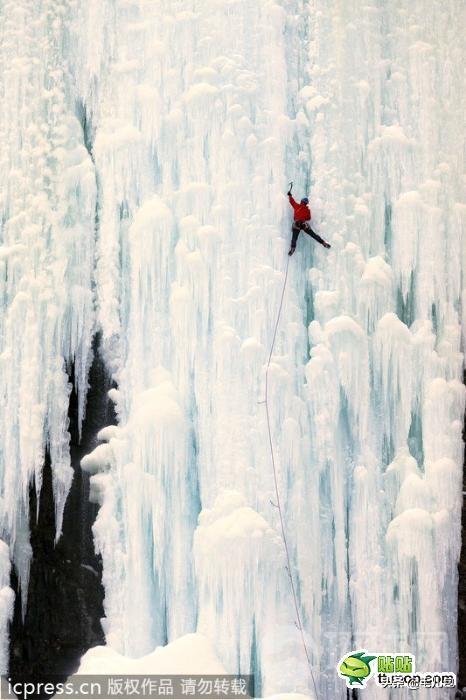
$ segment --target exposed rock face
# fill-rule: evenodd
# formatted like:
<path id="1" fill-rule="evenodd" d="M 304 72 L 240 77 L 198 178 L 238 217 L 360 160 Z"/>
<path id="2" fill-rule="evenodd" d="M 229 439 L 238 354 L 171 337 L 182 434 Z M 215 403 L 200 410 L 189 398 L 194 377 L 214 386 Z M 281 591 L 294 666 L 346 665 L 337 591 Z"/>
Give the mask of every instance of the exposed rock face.
<path id="1" fill-rule="evenodd" d="M 77 429 L 77 397 L 73 387 L 69 408 L 71 460 L 75 472 L 65 511 L 62 536 L 55 545 L 55 518 L 50 463 L 47 455 L 44 467 L 42 490 L 40 494 L 38 516 L 36 521 L 37 506 L 35 488 L 30 489 L 31 539 L 33 555 L 26 613 L 22 621 L 20 595 L 16 597 L 15 613 L 11 629 L 10 676 L 28 675 L 39 679 L 51 674 L 66 675 L 76 670 L 81 656 L 89 647 L 105 643 L 100 621 L 103 615 L 103 588 L 101 582 L 101 562 L 94 552 L 91 528 L 96 516 L 97 507 L 89 502 L 89 477 L 80 468 L 80 459 L 95 446 L 97 433 L 100 428 L 115 421 L 113 407 L 106 394 L 111 385 L 97 351 L 89 377 L 87 412 L 80 441 Z M 19 594 L 16 578 L 13 573 L 12 585 Z"/>

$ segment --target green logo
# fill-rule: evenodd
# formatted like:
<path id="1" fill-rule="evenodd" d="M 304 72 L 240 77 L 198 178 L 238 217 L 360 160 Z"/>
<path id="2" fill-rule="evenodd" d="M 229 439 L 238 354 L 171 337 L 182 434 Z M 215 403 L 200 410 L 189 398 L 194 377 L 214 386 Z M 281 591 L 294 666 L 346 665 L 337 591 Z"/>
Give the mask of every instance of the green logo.
<path id="1" fill-rule="evenodd" d="M 417 689 L 422 688 L 456 688 L 456 674 L 449 672 L 417 672 L 415 666 L 415 655 L 408 653 L 378 653 L 370 655 L 364 650 L 349 653 L 342 657 L 338 663 L 337 668 L 339 677 L 345 680 L 347 688 L 351 689 L 355 685 L 364 689 L 369 679 L 373 677 L 373 682 L 378 686 L 386 689 L 399 688 Z"/>
<path id="2" fill-rule="evenodd" d="M 370 663 L 378 657 L 367 655 L 365 651 L 360 651 L 351 654 L 341 659 L 338 665 L 338 672 L 341 677 L 346 679 L 347 687 L 350 688 L 355 684 L 357 684 L 364 687 L 366 682 L 373 672 L 370 667 Z"/>

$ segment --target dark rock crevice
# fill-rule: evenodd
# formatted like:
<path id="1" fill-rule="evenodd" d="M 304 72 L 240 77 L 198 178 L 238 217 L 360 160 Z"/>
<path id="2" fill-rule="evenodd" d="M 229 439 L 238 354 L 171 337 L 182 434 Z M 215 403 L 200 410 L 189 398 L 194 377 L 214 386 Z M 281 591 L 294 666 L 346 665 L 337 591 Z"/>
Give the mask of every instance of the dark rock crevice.
<path id="1" fill-rule="evenodd" d="M 62 536 L 55 545 L 55 516 L 50 459 L 46 454 L 37 520 L 35 487 L 30 488 L 30 521 L 32 556 L 27 608 L 22 620 L 20 595 L 16 575 L 12 573 L 12 586 L 16 593 L 15 611 L 10 630 L 10 677 L 18 678 L 27 676 L 39 680 L 45 680 L 52 675 L 65 678 L 77 669 L 80 657 L 92 646 L 105 643 L 100 621 L 103 616 L 103 601 L 104 593 L 101 582 L 102 568 L 100 557 L 95 555 L 91 529 L 97 514 L 97 506 L 89 502 L 89 476 L 80 469 L 80 459 L 97 445 L 97 433 L 102 427 L 116 422 L 112 404 L 107 394 L 112 385 L 98 351 L 99 341 L 96 337 L 94 344 L 94 360 L 90 369 L 86 416 L 83 424 L 81 441 L 78 432 L 78 409 L 76 392 L 73 384 L 69 407 L 69 423 L 71 463 L 75 473 L 65 508 Z"/>

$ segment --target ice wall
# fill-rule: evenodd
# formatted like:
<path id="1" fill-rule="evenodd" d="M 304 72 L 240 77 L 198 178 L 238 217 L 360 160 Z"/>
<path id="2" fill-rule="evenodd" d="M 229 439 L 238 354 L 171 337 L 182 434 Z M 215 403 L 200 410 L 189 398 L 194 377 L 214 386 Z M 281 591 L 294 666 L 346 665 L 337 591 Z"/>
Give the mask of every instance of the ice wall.
<path id="1" fill-rule="evenodd" d="M 93 319 L 92 278 L 94 251 L 95 174 L 90 157 L 83 144 L 81 127 L 75 115 L 74 99 L 70 95 L 70 78 L 66 52 L 69 3 L 54 0 L 35 3 L 24 0 L 3 3 L 0 12 L 0 86 L 2 106 L 0 117 L 1 166 L 0 171 L 0 296 L 1 300 L 0 331 L 0 538 L 7 544 L 19 577 L 24 604 L 26 600 L 30 560 L 29 529 L 29 484 L 40 490 L 45 452 L 49 452 L 52 468 L 58 538 L 60 533 L 64 506 L 71 479 L 67 417 L 70 388 L 69 375 L 73 373 L 79 397 L 79 417 L 84 414 Z M 12 605 L 6 605 L 10 595 L 3 587 L 0 620 L 3 640 L 7 640 L 6 622 L 12 611 Z M 1 555 L 0 576 L 3 586 L 9 586 L 9 556 Z M 4 673 L 7 664 L 6 645 L 2 643 L 0 668 Z"/>
<path id="2" fill-rule="evenodd" d="M 461 430 L 464 407 L 460 321 L 465 219 L 462 148 L 461 39 L 457 29 L 465 10 L 457 2 L 326 3 L 310 2 L 310 84 L 300 92 L 311 135 L 313 193 L 319 204 L 316 214 L 324 235 L 333 234 L 333 249 L 326 266 L 314 265 L 310 272 L 315 317 L 310 326 L 311 358 L 306 368 L 311 416 L 311 461 L 320 468 L 321 512 L 332 511 L 336 537 L 322 541 L 337 565 L 325 575 L 335 593 L 330 603 L 323 597 L 323 610 L 331 621 L 344 598 L 350 607 L 351 648 L 400 648 L 416 652 L 418 668 L 454 669 L 456 661 L 456 563 L 459 555 L 462 464 Z M 312 567 L 300 568 L 312 581 Z M 369 697 L 380 697 L 374 688 Z"/>
<path id="3" fill-rule="evenodd" d="M 88 3 L 79 20 L 82 43 L 77 45 L 78 85 L 90 120 L 99 186 L 98 300 L 107 358 L 120 385 L 116 398 L 122 429 L 105 447 L 107 473 L 95 476 L 96 496 L 103 504 L 95 530 L 106 573 L 107 637 L 116 650 L 135 656 L 196 627 L 215 641 L 226 667 L 245 669 L 255 659 L 258 681 L 269 692 L 307 688 L 309 680 L 296 631 L 274 507 L 262 401 L 264 365 L 277 312 L 286 258 L 288 215 L 282 193 L 292 175 L 301 191 L 310 184 L 316 227 L 333 242 L 330 255 L 303 240 L 292 264 L 283 319 L 270 373 L 273 434 L 280 465 L 280 488 L 312 659 L 324 697 L 345 696 L 333 666 L 347 648 L 414 650 L 420 668 L 449 668 L 455 664 L 455 595 L 460 505 L 462 388 L 459 320 L 464 206 L 461 202 L 460 37 L 452 28 L 461 9 L 458 3 L 332 3 L 308 2 L 122 3 Z"/>
<path id="4" fill-rule="evenodd" d="M 293 98 L 287 82 L 295 79 L 297 45 L 304 28 L 277 3 L 119 3 L 90 3 L 81 9 L 76 57 L 78 90 L 86 110 L 99 185 L 97 287 L 98 315 L 104 336 L 105 355 L 120 386 L 115 398 L 121 426 L 82 466 L 99 472 L 93 479 L 94 497 L 103 504 L 95 528 L 96 542 L 104 558 L 108 642 L 121 653 L 138 656 L 195 628 L 213 638 L 227 666 L 247 670 L 253 656 L 268 656 L 261 673 L 273 687 L 288 689 L 298 656 L 298 689 L 306 690 L 307 678 L 291 607 L 274 509 L 269 502 L 273 487 L 266 445 L 263 400 L 263 367 L 283 282 L 288 223 L 282 189 L 289 150 L 296 153 Z M 274 399 L 280 399 L 273 430 L 288 421 L 283 447 L 290 453 L 289 477 L 305 459 L 300 445 L 292 446 L 293 434 L 305 444 L 305 403 L 300 396 L 307 350 L 304 267 L 291 278 L 285 315 L 272 371 Z M 197 515 L 204 509 L 195 538 Z M 275 659 L 285 655 L 279 670 Z"/>
<path id="5" fill-rule="evenodd" d="M 284 280 L 291 217 L 284 193 L 291 178 L 298 195 L 310 194 L 316 229 L 333 244 L 330 253 L 306 238 L 290 262 L 284 309 L 269 375 L 272 430 L 293 567 L 312 665 L 321 697 L 344 698 L 347 692 L 335 671 L 336 660 L 352 649 L 415 651 L 421 670 L 453 670 L 456 657 L 456 562 L 459 555 L 463 392 L 460 318 L 466 205 L 462 202 L 462 9 L 460 0 L 400 2 L 301 0 L 86 0 L 20 0 L 2 5 L 2 94 L 6 107 L 0 117 L 3 150 L 0 267 L 4 315 L 1 319 L 2 533 L 26 590 L 29 552 L 27 486 L 34 479 L 38 488 L 45 449 L 51 452 L 59 528 L 70 477 L 66 413 L 70 387 L 67 374 L 73 364 L 83 413 L 95 309 L 105 359 L 118 387 L 112 391 L 120 423 L 99 433 L 102 444 L 82 461 L 91 478 L 92 499 L 101 504 L 93 535 L 104 565 L 106 639 L 112 653 L 145 658 L 158 646 L 195 631 L 208 638 L 228 672 L 255 670 L 258 693 L 314 693 L 294 616 L 276 511 L 264 408 L 264 372 Z M 0 610 L 4 626 L 11 609 L 7 592 Z"/>

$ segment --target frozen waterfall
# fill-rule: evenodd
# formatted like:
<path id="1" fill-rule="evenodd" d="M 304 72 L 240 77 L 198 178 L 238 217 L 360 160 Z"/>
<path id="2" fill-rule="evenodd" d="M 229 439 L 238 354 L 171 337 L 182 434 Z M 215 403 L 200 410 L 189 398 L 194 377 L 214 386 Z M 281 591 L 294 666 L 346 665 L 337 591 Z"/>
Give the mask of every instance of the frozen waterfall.
<path id="1" fill-rule="evenodd" d="M 30 556 L 28 488 L 32 481 L 39 491 L 45 451 L 50 452 L 57 516 L 57 538 L 71 478 L 67 413 L 72 373 L 79 393 L 80 419 L 84 414 L 93 334 L 101 333 L 103 357 L 117 387 L 111 391 L 119 422 L 100 431 L 101 444 L 81 462 L 91 477 L 91 498 L 101 506 L 92 532 L 103 563 L 106 641 L 114 653 L 136 659 L 195 631 L 208 638 L 227 672 L 253 672 L 261 696 L 290 691 L 314 696 L 295 618 L 276 510 L 264 407 L 264 373 L 284 280 L 291 216 L 285 194 L 290 179 L 297 193 L 310 196 L 314 228 L 333 244 L 328 252 L 302 234 L 290 263 L 284 306 L 269 374 L 272 432 L 299 603 L 320 698 L 346 698 L 346 687 L 335 671 L 338 658 L 355 648 L 414 652 L 419 670 L 457 671 L 456 619 L 463 447 L 461 434 L 465 400 L 460 314 L 466 262 L 463 143 L 464 6 L 460 0 L 157 0 L 6 0 L 0 10 L 1 139 L 0 330 L 0 447 L 2 554 L 0 561 L 0 666 L 7 667 L 12 594 L 8 586 L 11 559 L 26 597 Z M 375 700 L 392 696 L 375 686 L 363 692 Z M 431 698 L 430 690 L 418 690 L 415 698 Z"/>

